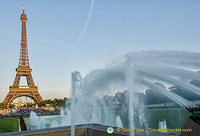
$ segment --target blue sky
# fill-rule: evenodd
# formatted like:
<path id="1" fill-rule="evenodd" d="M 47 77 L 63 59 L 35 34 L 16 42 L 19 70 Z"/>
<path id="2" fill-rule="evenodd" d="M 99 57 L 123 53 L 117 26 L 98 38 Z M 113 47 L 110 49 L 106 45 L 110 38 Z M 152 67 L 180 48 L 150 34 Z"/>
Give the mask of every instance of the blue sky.
<path id="1" fill-rule="evenodd" d="M 61 98 L 70 96 L 71 72 L 77 70 L 84 75 L 95 69 L 102 68 L 118 57 L 126 54 L 132 51 L 149 50 L 179 50 L 200 52 L 200 40 L 199 36 L 200 28 L 200 0 L 94 0 L 94 5 L 92 14 L 86 30 L 75 51 L 74 48 L 75 44 L 85 24 L 90 8 L 91 0 L 36 0 L 32 1 L 28 0 L 14 0 L 12 1 L 0 0 L 0 62 L 1 66 L 0 75 L 0 90 L 1 92 L 0 101 L 2 101 L 8 92 L 8 86 L 12 84 L 16 73 L 15 70 L 18 64 L 20 44 L 21 28 L 20 15 L 22 12 L 22 5 L 25 4 L 25 12 L 28 18 L 27 25 L 28 44 L 30 64 L 33 70 L 32 74 L 35 82 L 39 87 L 39 90 L 44 99 L 53 98 L 57 97 Z"/>

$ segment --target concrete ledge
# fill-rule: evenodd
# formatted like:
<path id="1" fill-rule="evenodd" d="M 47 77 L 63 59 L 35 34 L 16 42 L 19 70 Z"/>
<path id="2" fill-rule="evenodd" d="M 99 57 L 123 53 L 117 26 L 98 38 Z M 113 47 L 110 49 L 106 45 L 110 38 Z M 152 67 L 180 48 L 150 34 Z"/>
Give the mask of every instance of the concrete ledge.
<path id="1" fill-rule="evenodd" d="M 25 124 L 27 130 L 30 130 L 27 124 L 25 119 L 23 117 L 23 120 Z"/>
<path id="2" fill-rule="evenodd" d="M 20 119 L 17 119 L 18 125 L 18 131 L 21 132 L 21 130 Z"/>
<path id="3" fill-rule="evenodd" d="M 75 136 L 111 136 L 129 136 L 129 133 L 120 132 L 117 132 L 117 128 L 115 127 L 113 127 L 114 131 L 114 133 L 110 134 L 107 133 L 107 128 L 111 126 L 106 126 L 98 124 L 82 124 L 80 125 L 76 125 L 75 128 Z M 8 133 L 4 133 L 0 134 L 0 136 L 71 136 L 71 126 L 65 126 L 63 127 L 49 128 L 43 129 L 33 130 L 17 132 Z M 167 133 L 161 133 L 155 132 L 149 133 L 145 132 L 143 133 L 136 133 L 137 136 L 169 136 L 169 134 Z"/>
<path id="4" fill-rule="evenodd" d="M 186 123 L 184 127 L 184 129 L 192 129 L 192 132 L 183 132 L 182 131 L 181 136 L 199 136 L 200 134 L 200 125 L 196 123 L 196 122 L 189 118 Z"/>

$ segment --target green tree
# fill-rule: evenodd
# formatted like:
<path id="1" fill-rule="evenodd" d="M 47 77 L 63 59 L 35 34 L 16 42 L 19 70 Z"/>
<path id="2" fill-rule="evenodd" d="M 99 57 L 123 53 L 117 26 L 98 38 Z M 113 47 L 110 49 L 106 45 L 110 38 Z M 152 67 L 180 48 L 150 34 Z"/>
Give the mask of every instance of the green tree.
<path id="1" fill-rule="evenodd" d="M 4 103 L 0 103 L 0 108 L 4 108 Z"/>
<path id="2" fill-rule="evenodd" d="M 52 100 L 51 99 L 45 100 L 39 103 L 38 105 L 39 107 L 46 106 L 46 104 L 49 104 L 54 107 L 59 106 L 60 107 L 65 106 L 66 101 L 68 101 L 68 98 L 64 97 L 63 99 L 58 99 L 56 98 Z"/>
<path id="3" fill-rule="evenodd" d="M 14 108 L 15 107 L 12 103 L 9 107 L 10 108 Z"/>

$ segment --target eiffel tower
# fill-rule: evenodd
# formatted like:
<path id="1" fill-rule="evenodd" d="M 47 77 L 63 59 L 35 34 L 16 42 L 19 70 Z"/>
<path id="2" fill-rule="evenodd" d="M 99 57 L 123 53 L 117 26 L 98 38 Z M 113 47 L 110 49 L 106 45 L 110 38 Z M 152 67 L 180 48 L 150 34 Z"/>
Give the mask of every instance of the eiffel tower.
<path id="1" fill-rule="evenodd" d="M 24 6 L 23 9 L 23 13 L 21 14 L 21 18 L 20 18 L 22 23 L 21 38 L 20 54 L 18 67 L 16 69 L 16 75 L 13 83 L 12 86 L 9 87 L 9 92 L 3 102 L 5 107 L 9 109 L 10 105 L 13 101 L 15 99 L 18 97 L 25 96 L 32 98 L 35 103 L 36 104 L 37 104 L 43 100 L 38 91 L 38 87 L 36 86 L 35 86 L 31 72 L 32 70 L 30 67 L 29 63 L 28 52 L 27 38 L 26 29 L 26 25 L 27 17 L 24 10 Z M 27 85 L 28 86 L 22 86 L 20 85 L 20 81 L 21 77 L 26 77 Z"/>

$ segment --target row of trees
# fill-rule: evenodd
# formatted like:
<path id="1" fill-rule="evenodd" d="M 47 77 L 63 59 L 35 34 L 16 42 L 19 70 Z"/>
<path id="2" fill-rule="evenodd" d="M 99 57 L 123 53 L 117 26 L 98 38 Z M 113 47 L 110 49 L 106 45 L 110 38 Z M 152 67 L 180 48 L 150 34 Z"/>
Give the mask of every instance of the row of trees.
<path id="1" fill-rule="evenodd" d="M 4 103 L 0 103 L 0 108 L 4 108 Z"/>
<path id="2" fill-rule="evenodd" d="M 65 106 L 65 104 L 68 99 L 69 98 L 64 97 L 63 99 L 58 99 L 56 98 L 52 100 L 51 99 L 45 100 L 39 103 L 38 105 L 39 107 L 46 106 L 48 104 L 51 106 L 56 107 L 56 106 L 60 107 Z M 27 107 L 31 107 L 36 105 L 37 104 L 31 103 L 27 103 Z M 0 109 L 6 108 L 4 106 L 4 103 L 0 103 Z M 14 104 L 13 106 L 11 103 L 10 108 L 14 108 Z"/>
<path id="3" fill-rule="evenodd" d="M 59 107 L 65 106 L 65 104 L 68 99 L 69 98 L 64 97 L 63 99 L 58 99 L 56 98 L 52 100 L 51 99 L 45 100 L 39 103 L 38 105 L 39 107 L 46 106 L 48 104 L 54 107 L 58 106 Z"/>
<path id="4" fill-rule="evenodd" d="M 5 107 L 4 103 L 0 103 L 0 109 L 4 109 Z M 14 108 L 15 107 L 12 103 L 9 107 L 10 108 Z"/>

